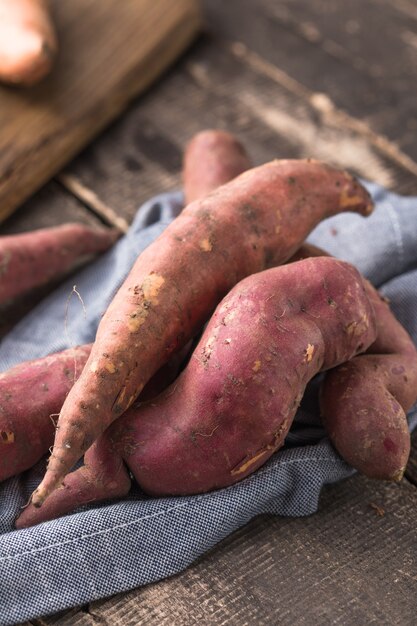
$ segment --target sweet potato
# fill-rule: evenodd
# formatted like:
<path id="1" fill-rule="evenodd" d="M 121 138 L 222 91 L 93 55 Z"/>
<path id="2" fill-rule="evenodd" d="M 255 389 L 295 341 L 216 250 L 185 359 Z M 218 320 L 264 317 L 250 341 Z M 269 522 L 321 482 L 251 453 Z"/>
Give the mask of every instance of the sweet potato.
<path id="1" fill-rule="evenodd" d="M 64 399 L 84 366 L 91 349 L 91 345 L 71 349 L 39 359 L 20 364 L 0 375 L 0 482 L 33 466 L 47 451 L 52 444 L 55 431 L 53 418 L 56 421 Z"/>
<path id="2" fill-rule="evenodd" d="M 260 467 L 283 443 L 308 382 L 317 373 L 346 361 L 371 344 L 375 338 L 374 313 L 359 273 L 349 264 L 330 258 L 309 259 L 249 276 L 233 288 L 216 309 L 187 367 L 174 383 L 154 401 L 132 408 L 109 428 L 87 452 L 84 467 L 68 475 L 62 488 L 55 491 L 39 509 L 30 504 L 16 523 L 19 528 L 55 517 L 71 510 L 83 503 L 126 494 L 130 486 L 129 476 L 123 465 L 124 460 L 141 487 L 150 495 L 193 494 L 232 485 Z"/>
<path id="3" fill-rule="evenodd" d="M 358 356 L 328 373 L 322 386 L 320 404 L 324 425 L 333 444 L 343 458 L 356 469 L 371 478 L 399 481 L 403 476 L 410 450 L 410 437 L 406 413 L 417 400 L 417 352 L 411 338 L 392 313 L 388 305 L 368 282 L 367 289 L 375 310 L 377 327 L 377 338 L 364 355 Z"/>
<path id="4" fill-rule="evenodd" d="M 183 163 L 183 185 L 186 205 L 207 195 L 218 187 L 228 182 L 251 167 L 251 163 L 242 144 L 230 133 L 219 130 L 204 130 L 194 136 L 187 146 L 185 151 Z"/>
<path id="5" fill-rule="evenodd" d="M 0 374 L 0 482 L 30 468 L 45 455 L 53 443 L 57 418 L 66 396 L 79 376 L 87 360 L 92 344 L 72 348 L 37 359 L 22 363 Z M 187 344 L 182 350 L 173 355 L 168 363 L 163 366 L 150 380 L 141 393 L 141 401 L 150 400 L 160 394 L 177 376 L 191 349 L 191 344 Z"/>
<path id="6" fill-rule="evenodd" d="M 295 252 L 310 231 L 321 219 L 345 210 L 352 210 L 367 215 L 372 209 L 371 197 L 358 182 L 346 173 L 316 161 L 278 160 L 248 171 L 204 198 L 191 203 L 157 240 L 142 253 L 103 317 L 88 361 L 79 379 L 67 397 L 61 412 L 54 447 L 44 479 L 33 495 L 33 503 L 39 507 L 48 495 L 61 483 L 65 475 L 102 432 L 132 404 L 148 380 L 171 355 L 188 341 L 202 325 L 221 298 L 243 277 L 283 262 Z"/>
<path id="7" fill-rule="evenodd" d="M 360 355 L 328 372 L 321 388 L 320 401 L 323 424 L 331 441 L 342 457 L 353 467 L 368 477 L 385 480 L 400 481 L 404 473 L 410 450 L 410 435 L 406 416 L 407 412 L 417 400 L 417 351 L 410 336 L 394 316 L 386 302 L 368 280 L 364 284 L 375 311 L 377 338 L 364 355 Z M 303 244 L 291 260 L 329 255 L 319 248 L 310 244 Z"/>
<path id="8" fill-rule="evenodd" d="M 0 80 L 9 83 L 28 86 L 33 85 L 49 73 L 57 50 L 57 40 L 55 30 L 49 14 L 47 0 L 0 0 Z"/>
<path id="9" fill-rule="evenodd" d="M 82 224 L 73 223 L 51 228 L 47 228 L 25 233 L 0 237 L 0 304 L 6 303 L 28 291 L 59 277 L 90 256 L 104 251 L 110 247 L 120 235 L 118 230 L 103 228 L 93 228 Z"/>
<path id="10" fill-rule="evenodd" d="M 0 446 L 5 452 L 0 458 L 0 481 L 28 469 L 46 453 L 52 444 L 55 431 L 50 415 L 59 412 L 67 394 L 80 373 L 92 348 L 88 345 L 58 353 L 17 366 L 0 376 Z M 250 167 L 250 162 L 238 140 L 225 131 L 206 130 L 194 136 L 185 151 L 183 175 L 186 199 L 190 200 L 191 190 L 195 197 L 201 197 Z M 147 384 L 140 395 L 142 401 L 154 398 L 173 381 L 191 348 L 191 344 L 187 344 L 181 351 L 173 355 L 167 364 L 161 367 Z M 42 244 L 45 233 L 41 231 L 36 234 Z M 28 387 L 32 390 L 30 395 L 26 393 Z M 32 249 L 35 236 L 32 232 Z M 20 238 L 10 238 L 16 243 Z M 12 290 L 13 282 L 7 288 Z M 76 366 L 70 369 L 67 364 Z"/>

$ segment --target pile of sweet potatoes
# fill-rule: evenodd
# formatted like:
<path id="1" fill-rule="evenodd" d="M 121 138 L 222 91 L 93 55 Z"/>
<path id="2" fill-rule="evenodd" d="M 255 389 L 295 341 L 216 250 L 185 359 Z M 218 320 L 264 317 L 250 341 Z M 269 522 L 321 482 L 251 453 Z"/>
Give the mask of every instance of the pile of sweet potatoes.
<path id="1" fill-rule="evenodd" d="M 417 353 L 410 338 L 371 285 L 352 266 L 302 242 L 319 221 L 346 209 L 368 215 L 373 207 L 366 190 L 347 173 L 313 160 L 275 161 L 253 169 L 241 144 L 227 133 L 209 130 L 196 136 L 186 150 L 184 161 L 184 187 L 187 206 L 176 220 L 140 256 L 101 321 L 94 344 L 21 365 L 0 375 L 0 480 L 29 468 L 54 443 L 45 477 L 16 523 L 19 528 L 67 513 L 83 503 L 123 496 L 130 490 L 131 476 L 151 495 L 198 493 L 231 485 L 257 469 L 282 446 L 307 385 L 318 372 L 327 371 L 321 394 L 322 419 L 331 439 L 343 458 L 371 477 L 400 480 L 409 452 L 409 436 L 405 414 L 417 398 Z M 207 325 L 184 370 L 177 376 L 185 348 Z M 20 391 L 29 381 L 37 399 L 32 407 Z M 71 474 L 71 469 L 84 453 L 84 466 Z M 60 413 L 55 435 L 50 415 Z"/>

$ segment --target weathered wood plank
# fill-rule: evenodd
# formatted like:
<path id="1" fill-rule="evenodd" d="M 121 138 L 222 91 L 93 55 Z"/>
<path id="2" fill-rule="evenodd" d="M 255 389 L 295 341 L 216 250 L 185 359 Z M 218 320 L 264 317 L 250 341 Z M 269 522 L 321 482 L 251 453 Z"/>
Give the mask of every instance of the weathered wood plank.
<path id="1" fill-rule="evenodd" d="M 0 225 L 0 235 L 10 234 L 32 230 L 36 228 L 41 228 L 55 226 L 67 222 L 74 221 L 92 225 L 101 223 L 96 216 L 88 210 L 75 198 L 59 185 L 55 182 L 51 181 L 35 194 L 31 199 L 26 202 L 11 216 L 6 221 Z"/>
<path id="2" fill-rule="evenodd" d="M 138 148 L 136 129 L 142 127 L 141 132 L 153 133 L 158 124 L 141 115 L 141 103 L 137 103 L 134 108 L 130 110 L 95 142 L 65 170 L 64 175 L 70 175 L 88 189 L 92 189 L 98 199 L 113 207 L 116 213 L 130 221 L 140 204 L 155 194 L 178 187 L 181 159 L 179 145 L 177 151 L 179 156 L 176 176 L 166 170 L 158 161 L 149 160 Z"/>
<path id="3" fill-rule="evenodd" d="M 61 172 L 56 176 L 55 181 L 59 182 L 67 191 L 71 193 L 77 198 L 93 213 L 107 224 L 117 228 L 123 233 L 127 232 L 129 228 L 128 222 L 111 207 L 103 201 L 99 199 L 95 192 L 91 189 L 82 184 L 80 180 L 73 176 L 68 172 Z"/>
<path id="4" fill-rule="evenodd" d="M 294 519 L 262 516 L 228 538 L 182 573 L 169 579 L 90 605 L 87 611 L 95 622 L 105 625 L 124 624 L 141 624 L 162 626 L 203 624 L 213 626 L 264 624 L 308 626 L 312 624 L 342 624 L 346 626 L 365 624 L 412 626 L 415 622 L 415 599 L 417 591 L 416 543 L 415 532 L 417 521 L 417 490 L 404 481 L 399 485 L 377 482 L 357 476 L 324 489 L 318 513 L 310 517 Z M 54 622 L 54 617 L 41 621 L 49 626 L 69 626 L 75 623 L 73 616 Z M 91 626 L 85 612 L 79 626 Z"/>
<path id="5" fill-rule="evenodd" d="M 52 74 L 41 84 L 29 90 L 22 90 L 0 87 L 0 219 L 4 219 L 15 208 L 54 174 L 123 109 L 133 96 L 142 91 L 173 62 L 194 37 L 200 21 L 197 3 L 193 0 L 179 0 L 174 3 L 169 0 L 152 1 L 118 0 L 62 0 L 54 2 L 53 6 L 60 42 L 60 53 Z"/>
<path id="6" fill-rule="evenodd" d="M 417 191 L 417 178 L 401 166 L 366 135 L 344 123 L 338 112 L 327 108 L 325 104 L 309 100 L 309 94 L 267 67 L 253 61 L 253 57 L 238 47 L 230 49 L 217 39 L 207 38 L 200 41 L 180 64 L 127 111 L 123 118 L 118 121 L 76 159 L 72 162 L 67 171 L 119 213 L 130 220 L 139 204 L 156 193 L 180 186 L 181 158 L 183 147 L 192 134 L 206 127 L 222 127 L 238 134 L 247 147 L 255 162 L 259 163 L 274 158 L 294 158 L 307 156 L 324 159 L 355 171 L 361 175 L 406 193 Z"/>
<path id="7" fill-rule="evenodd" d="M 374 131 L 384 134 L 399 144 L 406 153 L 417 160 L 417 150 L 414 138 L 417 123 L 415 83 L 417 78 L 416 49 L 416 23 L 397 7 L 397 3 L 378 0 L 352 0 L 348 2 L 325 0 L 285 0 L 281 3 L 270 0 L 232 0 L 226 3 L 221 0 L 203 0 L 207 24 L 213 30 L 237 41 L 241 41 L 312 90 L 325 93 L 342 109 L 367 122 Z"/>
<path id="8" fill-rule="evenodd" d="M 388 4 L 392 6 L 394 4 L 395 8 L 409 18 L 413 19 L 413 20 L 417 21 L 417 6 L 415 0 L 395 0 L 395 3 L 392 2 L 392 0 L 375 0 L 382 4 Z"/>

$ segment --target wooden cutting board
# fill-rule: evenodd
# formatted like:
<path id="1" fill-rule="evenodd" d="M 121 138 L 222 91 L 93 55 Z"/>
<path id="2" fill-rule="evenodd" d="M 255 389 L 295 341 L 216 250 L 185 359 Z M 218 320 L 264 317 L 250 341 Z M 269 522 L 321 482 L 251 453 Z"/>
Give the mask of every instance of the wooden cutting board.
<path id="1" fill-rule="evenodd" d="M 198 0 L 56 0 L 51 4 L 58 33 L 60 50 L 56 64 L 50 76 L 40 84 L 30 90 L 0 86 L 0 221 L 5 219 L 17 207 L 56 173 L 107 124 L 123 110 L 131 99 L 150 85 L 190 43 L 198 31 L 201 22 Z"/>

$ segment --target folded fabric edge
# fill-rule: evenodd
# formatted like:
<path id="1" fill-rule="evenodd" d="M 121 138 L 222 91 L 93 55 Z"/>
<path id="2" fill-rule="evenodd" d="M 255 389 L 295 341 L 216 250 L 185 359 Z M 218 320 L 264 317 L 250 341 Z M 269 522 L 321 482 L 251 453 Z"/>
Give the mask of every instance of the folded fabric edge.
<path id="1" fill-rule="evenodd" d="M 37 538 L 38 549 L 33 548 L 0 558 L 3 580 L 14 581 L 21 570 L 25 571 L 35 563 L 36 571 L 31 574 L 31 592 L 30 605 L 17 607 L 13 600 L 12 588 L 5 594 L 0 611 L 6 618 L 4 625 L 54 612 L 95 600 L 170 576 L 181 571 L 213 546 L 260 514 L 281 514 L 279 501 L 274 504 L 275 496 L 266 492 L 261 503 L 257 502 L 248 507 L 247 499 L 237 504 L 237 508 L 230 507 L 220 523 L 214 525 L 207 512 L 213 508 L 210 500 L 224 494 L 229 489 L 193 497 L 191 502 L 178 503 L 159 512 L 107 528 L 103 528 L 96 533 L 85 533 L 62 542 L 56 542 L 47 546 L 42 546 L 42 537 Z M 153 575 L 138 568 L 131 550 L 126 553 L 123 565 L 118 566 L 129 573 L 129 582 L 125 579 L 113 581 L 110 586 L 108 576 L 100 576 L 100 566 L 96 561 L 97 552 L 90 545 L 93 537 L 111 536 L 112 550 L 120 543 L 140 541 L 137 532 L 137 524 L 141 526 L 145 545 L 147 529 L 157 538 L 164 534 L 164 515 L 169 514 L 171 524 L 175 523 L 177 515 L 190 520 L 190 507 L 199 514 L 200 519 L 193 517 L 193 523 L 207 532 L 194 537 L 189 541 L 184 554 L 179 553 L 177 546 L 171 547 L 164 554 L 164 571 Z M 318 457 L 314 455 L 306 459 L 318 463 L 318 474 L 310 476 L 310 485 L 315 494 L 310 507 L 302 511 L 297 511 L 296 516 L 310 515 L 316 511 L 322 484 L 332 484 L 335 471 L 338 475 L 337 481 L 352 475 L 355 471 L 350 468 L 333 453 Z M 266 477 L 272 481 L 277 470 L 273 463 L 248 478 L 253 485 Z M 65 585 L 65 571 L 71 571 L 77 582 L 77 589 L 71 592 L 71 584 Z M 292 459 L 285 464 L 293 468 L 304 463 L 305 459 Z M 50 569 L 50 562 L 58 561 L 61 568 L 57 579 L 55 568 Z M 52 521 L 44 525 L 44 537 L 50 533 Z M 105 581 L 98 585 L 88 577 L 92 567 L 96 581 Z M 238 488 L 247 491 L 249 485 L 243 480 Z M 128 500 L 124 505 L 133 510 L 136 503 Z M 17 531 L 8 535 L 10 539 L 19 534 L 29 531 Z M 155 548 L 148 545 L 146 551 L 153 554 Z M 118 517 L 119 513 L 115 510 L 114 515 Z M 112 558 L 105 554 L 104 559 Z M 315 479 L 321 475 L 320 482 Z"/>

